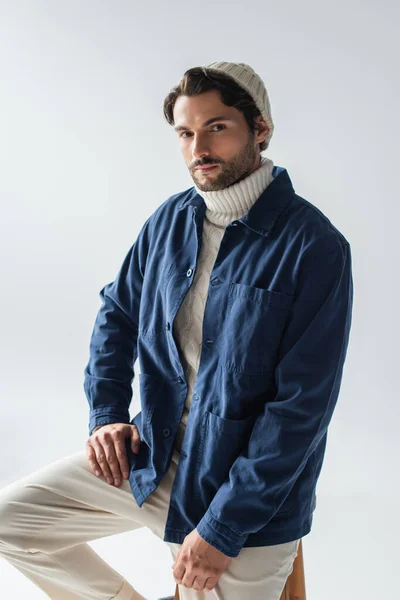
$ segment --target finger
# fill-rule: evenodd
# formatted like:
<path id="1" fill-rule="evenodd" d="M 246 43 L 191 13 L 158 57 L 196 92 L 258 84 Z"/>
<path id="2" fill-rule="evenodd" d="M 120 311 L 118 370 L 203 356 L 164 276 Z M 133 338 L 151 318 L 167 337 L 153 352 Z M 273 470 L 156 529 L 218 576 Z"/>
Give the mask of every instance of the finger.
<path id="1" fill-rule="evenodd" d="M 207 578 L 205 582 L 204 589 L 208 591 L 214 589 L 218 581 L 219 577 L 217 576 L 212 576 Z"/>
<path id="2" fill-rule="evenodd" d="M 121 473 L 118 459 L 116 455 L 114 442 L 116 433 L 114 430 L 113 433 L 109 432 L 105 432 L 104 435 L 103 447 L 105 454 L 108 466 L 111 472 L 111 476 L 114 484 L 119 485 L 122 479 L 122 475 Z"/>
<path id="3" fill-rule="evenodd" d="M 197 591 L 201 591 L 204 589 L 205 583 L 207 578 L 205 579 L 199 576 L 196 576 L 194 579 L 191 587 L 195 590 Z"/>
<path id="4" fill-rule="evenodd" d="M 174 578 L 177 583 L 181 583 L 185 572 L 185 565 L 181 562 L 183 561 L 176 561 L 176 562 L 175 566 L 173 570 L 173 574 Z"/>
<path id="5" fill-rule="evenodd" d="M 119 468 L 120 472 L 123 478 L 127 479 L 129 475 L 129 465 L 125 445 L 125 439 L 121 431 L 115 431 L 114 436 L 114 450 L 116 458 Z"/>
<path id="6" fill-rule="evenodd" d="M 193 586 L 193 582 L 196 576 L 190 571 L 188 571 L 186 570 L 182 579 L 182 581 L 181 585 L 184 585 L 185 587 L 192 588 Z"/>
<path id="7" fill-rule="evenodd" d="M 90 442 L 88 441 L 86 444 L 86 452 L 88 460 L 89 465 L 92 471 L 96 476 L 100 476 L 102 473 L 100 466 L 97 461 L 95 451 Z"/>
<path id="8" fill-rule="evenodd" d="M 131 442 L 131 446 L 132 450 L 136 455 L 139 451 L 139 449 L 141 441 L 139 433 L 137 428 L 134 424 L 132 427 Z"/>
<path id="9" fill-rule="evenodd" d="M 109 468 L 105 453 L 102 443 L 98 437 L 96 441 L 92 441 L 92 446 L 94 447 L 97 461 L 100 466 L 103 475 L 106 480 L 109 484 L 113 484 L 113 478 L 111 474 L 110 468 Z"/>

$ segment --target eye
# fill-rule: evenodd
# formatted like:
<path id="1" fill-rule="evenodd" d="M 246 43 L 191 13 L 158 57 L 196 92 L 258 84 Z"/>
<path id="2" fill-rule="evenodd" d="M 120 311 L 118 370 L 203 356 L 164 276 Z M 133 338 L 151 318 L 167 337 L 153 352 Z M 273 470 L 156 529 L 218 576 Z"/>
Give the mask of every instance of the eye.
<path id="1" fill-rule="evenodd" d="M 223 130 L 224 128 L 225 130 L 226 126 L 222 124 L 216 124 L 212 126 L 212 130 L 213 129 L 216 127 L 222 127 Z M 189 132 L 184 131 L 180 136 L 181 138 L 184 137 L 185 134 Z"/>

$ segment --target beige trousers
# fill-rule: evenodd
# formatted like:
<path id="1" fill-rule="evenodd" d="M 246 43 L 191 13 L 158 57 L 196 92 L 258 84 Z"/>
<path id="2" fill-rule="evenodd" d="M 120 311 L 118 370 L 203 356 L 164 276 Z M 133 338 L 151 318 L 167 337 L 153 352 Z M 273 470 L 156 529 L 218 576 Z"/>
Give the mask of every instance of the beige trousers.
<path id="1" fill-rule="evenodd" d="M 0 490 L 0 554 L 54 600 L 142 600 L 143 596 L 91 548 L 86 542 L 121 532 L 147 527 L 162 540 L 168 511 L 170 494 L 180 454 L 175 448 L 169 471 L 140 509 L 132 494 L 128 480 L 124 480 L 119 488 L 92 473 L 84 450 L 58 460 L 12 483 Z M 242 549 L 223 573 L 212 591 L 198 591 L 179 584 L 180 600 L 244 600 L 279 600 L 287 577 L 292 571 L 299 544 L 299 540 L 277 545 Z M 173 559 L 177 556 L 180 544 L 167 542 Z M 173 594 L 173 590 L 166 590 L 164 595 Z"/>

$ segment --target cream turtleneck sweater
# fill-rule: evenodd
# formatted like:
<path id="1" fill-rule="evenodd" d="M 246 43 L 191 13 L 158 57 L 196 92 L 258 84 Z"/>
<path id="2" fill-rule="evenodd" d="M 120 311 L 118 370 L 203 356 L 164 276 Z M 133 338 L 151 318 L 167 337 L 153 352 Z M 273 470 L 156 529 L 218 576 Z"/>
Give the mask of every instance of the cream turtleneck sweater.
<path id="1" fill-rule="evenodd" d="M 188 386 L 188 391 L 185 402 L 185 406 L 175 443 L 175 447 L 180 450 L 184 434 L 200 359 L 202 344 L 202 328 L 204 311 L 208 292 L 209 280 L 226 226 L 233 221 L 245 215 L 273 179 L 272 172 L 274 164 L 269 158 L 261 156 L 261 163 L 259 168 L 241 181 L 221 190 L 204 192 L 195 186 L 196 192 L 202 196 L 206 204 L 202 235 L 202 244 L 193 281 L 181 305 L 174 321 L 173 331 L 178 347 Z"/>

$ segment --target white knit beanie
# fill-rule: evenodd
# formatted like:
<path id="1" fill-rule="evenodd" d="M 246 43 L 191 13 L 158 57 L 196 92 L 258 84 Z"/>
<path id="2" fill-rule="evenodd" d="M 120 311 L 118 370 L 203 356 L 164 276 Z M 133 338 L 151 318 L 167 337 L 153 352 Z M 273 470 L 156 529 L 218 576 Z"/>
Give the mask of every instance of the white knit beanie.
<path id="1" fill-rule="evenodd" d="M 270 102 L 266 88 L 262 80 L 250 65 L 244 63 L 222 62 L 214 62 L 203 66 L 208 69 L 217 71 L 227 75 L 234 79 L 237 84 L 250 94 L 269 128 L 269 131 L 265 140 L 267 147 L 274 131 L 274 125 L 272 120 Z"/>

